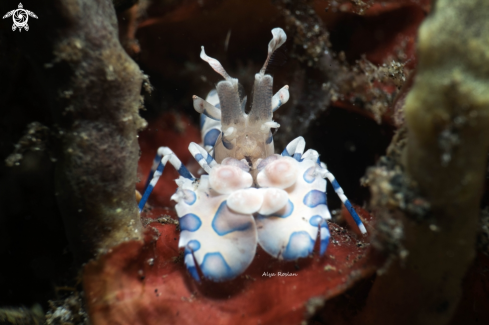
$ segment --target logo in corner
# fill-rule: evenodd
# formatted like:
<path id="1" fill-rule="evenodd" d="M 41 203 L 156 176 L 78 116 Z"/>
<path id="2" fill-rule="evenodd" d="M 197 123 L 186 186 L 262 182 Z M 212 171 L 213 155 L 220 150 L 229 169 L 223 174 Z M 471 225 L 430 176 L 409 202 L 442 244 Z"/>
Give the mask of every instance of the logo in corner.
<path id="1" fill-rule="evenodd" d="M 37 19 L 38 17 L 31 11 L 23 9 L 23 7 L 22 3 L 19 3 L 18 8 L 9 12 L 3 16 L 3 19 L 7 18 L 11 16 L 12 16 L 13 20 L 12 30 L 14 31 L 18 29 L 20 33 L 23 27 L 27 32 L 29 29 L 29 27 L 27 23 L 28 21 L 28 17 L 30 16 Z"/>

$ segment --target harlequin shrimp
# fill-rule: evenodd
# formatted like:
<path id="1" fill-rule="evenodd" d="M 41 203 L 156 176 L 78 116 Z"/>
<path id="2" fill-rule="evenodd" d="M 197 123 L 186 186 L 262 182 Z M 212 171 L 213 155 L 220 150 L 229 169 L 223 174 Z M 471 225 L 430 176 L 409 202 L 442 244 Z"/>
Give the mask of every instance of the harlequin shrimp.
<path id="1" fill-rule="evenodd" d="M 201 114 L 201 123 L 203 146 L 193 143 L 189 144 L 189 151 L 206 173 L 198 179 L 192 175 L 172 151 L 166 147 L 159 148 L 147 181 L 146 189 L 139 205 L 140 212 L 168 162 L 173 165 L 181 176 L 176 181 L 178 188 L 172 199 L 177 202 L 176 209 L 181 229 L 179 247 L 185 249 L 184 258 L 189 273 L 199 282 L 201 276 L 216 282 L 230 280 L 243 273 L 253 260 L 258 244 L 269 254 L 278 259 L 293 260 L 309 256 L 313 251 L 317 239 L 320 239 L 320 256 L 325 253 L 330 237 L 327 220 L 331 218 L 326 199 L 326 178 L 332 183 L 334 189 L 363 233 L 366 229 L 334 177 L 320 160 L 318 152 L 311 149 L 305 151 L 305 140 L 300 136 L 288 144 L 281 154 L 275 154 L 272 130 L 280 126 L 272 120 L 273 113 L 289 99 L 288 85 L 282 88 L 272 97 L 273 77 L 265 73 L 270 57 L 286 40 L 286 33 L 280 28 L 274 28 L 272 32 L 273 37 L 268 46 L 268 56 L 262 69 L 255 76 L 251 110 L 247 115 L 245 109 L 247 98 L 238 80 L 228 75 L 218 60 L 207 56 L 202 46 L 200 57 L 224 78 L 205 99 L 193 96 L 194 109 Z"/>

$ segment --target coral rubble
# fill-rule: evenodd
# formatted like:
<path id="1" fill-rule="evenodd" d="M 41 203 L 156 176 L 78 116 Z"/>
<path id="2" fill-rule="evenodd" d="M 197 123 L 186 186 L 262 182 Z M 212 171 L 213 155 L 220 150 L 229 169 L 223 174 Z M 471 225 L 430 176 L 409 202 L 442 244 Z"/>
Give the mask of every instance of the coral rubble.
<path id="1" fill-rule="evenodd" d="M 454 312 L 461 295 L 462 280 L 474 258 L 479 215 L 479 207 L 486 166 L 487 153 L 489 146 L 489 70 L 487 63 L 489 48 L 485 37 L 489 32 L 489 24 L 486 18 L 489 13 L 484 0 L 456 1 L 439 0 L 435 3 L 434 10 L 421 26 L 418 38 L 419 63 L 413 87 L 407 96 L 404 109 L 408 133 L 404 162 L 408 176 L 415 181 L 421 194 L 428 202 L 430 206 L 427 218 L 421 222 L 410 217 L 408 213 L 403 216 L 404 238 L 403 243 L 408 254 L 402 263 L 393 263 L 383 276 L 378 277 L 372 289 L 365 311 L 362 315 L 365 324 L 447 324 Z"/>

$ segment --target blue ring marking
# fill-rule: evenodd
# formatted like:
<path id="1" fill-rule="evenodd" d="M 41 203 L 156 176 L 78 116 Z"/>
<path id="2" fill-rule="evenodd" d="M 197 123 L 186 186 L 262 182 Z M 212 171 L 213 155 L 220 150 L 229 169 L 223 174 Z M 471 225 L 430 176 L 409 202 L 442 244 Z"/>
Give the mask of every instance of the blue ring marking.
<path id="1" fill-rule="evenodd" d="M 309 206 L 307 207 L 313 208 L 319 205 L 327 205 L 326 194 L 327 193 L 317 190 L 311 190 L 311 191 L 307 193 L 304 197 L 303 201 L 304 205 Z"/>
<path id="2" fill-rule="evenodd" d="M 153 186 L 149 184 L 145 191 L 139 203 L 138 207 L 140 212 L 141 212 L 149 197 L 153 189 Z"/>
<path id="3" fill-rule="evenodd" d="M 162 163 L 160 159 L 160 163 L 158 165 L 157 169 L 154 171 L 158 171 L 162 173 L 164 169 L 165 165 L 163 164 Z"/>
<path id="4" fill-rule="evenodd" d="M 192 249 L 189 249 L 189 245 L 193 245 L 192 241 L 193 242 L 197 242 L 199 246 L 197 249 L 201 248 L 200 247 L 200 243 L 198 243 L 198 241 L 192 240 L 187 244 L 187 246 L 185 249 L 185 257 L 188 254 L 192 255 L 190 256 L 191 260 L 189 261 L 186 257 L 185 260 L 185 264 L 187 268 L 188 271 L 194 279 L 198 282 L 200 282 L 200 276 L 199 276 L 197 268 L 195 264 L 195 260 L 193 254 Z"/>
<path id="5" fill-rule="evenodd" d="M 360 218 L 356 212 L 352 205 L 349 201 L 350 200 L 346 200 L 344 203 L 345 206 L 350 213 L 357 225 L 359 226 L 363 224 Z"/>
<path id="6" fill-rule="evenodd" d="M 200 129 L 202 129 L 206 121 L 206 116 L 203 114 L 201 114 L 200 117 Z"/>
<path id="7" fill-rule="evenodd" d="M 201 245 L 199 241 L 197 240 L 191 240 L 186 244 L 184 254 L 189 254 L 193 253 L 197 251 L 201 248 Z"/>
<path id="8" fill-rule="evenodd" d="M 319 227 L 324 219 L 319 215 L 315 215 L 311 217 L 309 221 L 310 225 L 311 225 L 315 227 Z"/>
<path id="9" fill-rule="evenodd" d="M 322 256 L 326 250 L 329 243 L 330 235 L 330 234 L 327 221 L 325 219 L 318 215 L 314 215 L 314 216 L 310 218 L 309 222 L 312 226 L 317 227 L 319 228 L 320 236 L 320 255 Z M 324 236 L 323 234 L 324 231 Z"/>
<path id="10" fill-rule="evenodd" d="M 199 241 L 197 240 L 190 240 L 187 244 L 186 246 L 188 247 L 194 252 L 198 251 L 201 247 L 201 245 Z"/>
<path id="11" fill-rule="evenodd" d="M 151 181 L 150 180 L 141 199 L 138 205 L 139 211 L 141 212 L 148 199 L 154 188 L 155 187 L 151 185 Z M 162 174 L 164 170 L 165 165 L 160 162 L 155 172 L 157 171 L 161 173 Z"/>
<path id="12" fill-rule="evenodd" d="M 287 205 L 286 204 L 286 209 L 284 213 L 280 215 L 276 214 L 277 215 L 273 214 L 271 215 L 276 216 L 282 218 L 286 218 L 292 215 L 292 214 L 294 210 L 294 205 L 289 198 Z"/>
<path id="13" fill-rule="evenodd" d="M 197 197 L 195 192 L 191 190 L 183 190 L 184 194 L 184 202 L 189 205 L 193 205 L 196 201 Z"/>
<path id="14" fill-rule="evenodd" d="M 199 154 L 196 154 L 194 158 L 195 158 L 196 161 L 201 162 L 199 161 L 203 160 L 203 158 L 202 154 L 198 153 Z"/>
<path id="15" fill-rule="evenodd" d="M 151 181 L 154 175 L 154 171 L 150 171 L 148 175 L 148 177 L 145 183 L 144 189 L 145 191 Z"/>
<path id="16" fill-rule="evenodd" d="M 329 242 L 330 238 L 330 234 L 329 230 L 327 226 L 327 222 L 325 221 L 324 220 L 319 230 L 321 232 L 320 235 L 321 240 L 320 241 L 320 256 L 324 255 L 325 251 L 326 252 Z M 323 235 L 322 231 L 324 230 L 324 235 Z"/>
<path id="17" fill-rule="evenodd" d="M 183 164 L 182 165 L 178 170 L 179 174 L 184 177 L 191 180 L 195 179 L 193 177 Z"/>
<path id="18" fill-rule="evenodd" d="M 290 235 L 288 243 L 286 248 L 282 255 L 285 260 L 295 260 L 302 257 L 306 257 L 310 255 L 314 248 L 315 241 L 311 237 L 306 231 L 298 231 L 300 232 L 295 232 Z"/>
<path id="19" fill-rule="evenodd" d="M 220 130 L 214 128 L 214 129 L 209 130 L 205 135 L 204 138 L 204 146 L 210 146 L 214 147 L 217 140 L 220 134 Z"/>
<path id="20" fill-rule="evenodd" d="M 221 107 L 220 103 L 216 103 L 218 104 L 214 105 L 216 108 L 221 109 Z"/>
<path id="21" fill-rule="evenodd" d="M 209 164 L 214 160 L 212 156 L 208 154 L 206 160 L 207 164 Z"/>
<path id="22" fill-rule="evenodd" d="M 273 136 L 271 131 L 269 131 L 269 136 L 266 140 L 266 144 L 270 144 L 273 140 Z"/>
<path id="23" fill-rule="evenodd" d="M 321 162 L 319 156 L 317 159 L 317 163 L 320 167 L 321 166 Z"/>
<path id="24" fill-rule="evenodd" d="M 180 218 L 180 227 L 181 231 L 188 230 L 186 231 L 194 232 L 198 230 L 201 227 L 202 223 L 199 217 L 194 214 L 190 213 L 189 213 Z"/>
<path id="25" fill-rule="evenodd" d="M 272 214 L 268 215 L 257 214 L 257 218 L 262 218 L 260 219 L 272 217 L 286 218 L 292 215 L 292 214 L 294 210 L 294 205 L 289 199 L 284 213 L 283 214 L 279 214 L 276 212 Z"/>
<path id="26" fill-rule="evenodd" d="M 340 186 L 336 179 L 335 178 L 332 182 L 331 180 L 331 183 L 335 191 L 342 188 Z"/>
<path id="27" fill-rule="evenodd" d="M 222 281 L 229 280 L 237 276 L 238 274 L 234 272 L 225 260 L 221 253 L 217 252 L 212 252 L 205 255 L 202 262 L 200 266 L 202 272 L 204 276 L 212 280 L 217 281 Z"/>
<path id="28" fill-rule="evenodd" d="M 227 201 L 223 201 L 220 205 L 213 218 L 212 223 L 212 227 L 216 233 L 220 236 L 223 236 L 229 233 L 237 231 L 244 231 L 248 229 L 253 225 L 251 222 L 247 222 L 234 228 L 227 228 L 225 229 L 218 224 L 218 223 L 222 217 L 225 220 L 230 217 L 228 213 L 232 213 L 231 211 L 227 209 Z"/>
<path id="29" fill-rule="evenodd" d="M 302 154 L 298 153 L 294 153 L 293 156 L 293 158 L 299 162 L 303 161 L 302 160 Z"/>
<path id="30" fill-rule="evenodd" d="M 225 140 L 224 136 L 224 132 L 222 132 L 222 138 L 221 136 L 222 142 L 223 144 L 226 149 L 230 150 L 234 148 L 234 145 L 229 141 Z"/>
<path id="31" fill-rule="evenodd" d="M 303 177 L 304 181 L 310 184 L 311 183 L 313 183 L 316 177 L 314 175 L 315 166 L 314 166 L 312 167 L 311 167 L 304 172 Z"/>
<path id="32" fill-rule="evenodd" d="M 291 156 L 287 150 L 287 147 L 286 150 L 285 148 L 281 154 L 281 156 L 285 156 L 290 157 Z"/>
<path id="33" fill-rule="evenodd" d="M 149 184 L 154 176 L 155 170 L 159 170 L 161 163 L 161 158 L 163 157 L 157 154 L 156 155 L 153 161 L 153 167 L 156 163 L 157 168 L 154 170 L 151 169 L 148 175 L 148 177 L 145 184 L 144 189 L 146 189 Z M 163 169 L 163 166 L 160 171 L 160 173 Z"/>
<path id="34" fill-rule="evenodd" d="M 157 154 L 154 159 L 154 163 L 158 164 L 161 160 L 162 156 L 161 156 Z"/>
<path id="35" fill-rule="evenodd" d="M 207 98 L 208 97 L 211 97 L 215 95 L 216 95 L 217 91 L 216 89 L 212 89 L 208 94 Z"/>
<path id="36" fill-rule="evenodd" d="M 155 172 L 158 171 L 162 173 L 164 169 L 164 165 L 161 162 L 161 160 L 162 156 L 160 156 L 157 154 L 154 159 L 153 163 L 158 163 L 157 168 L 153 171 L 154 170 L 150 170 L 149 174 L 144 187 L 145 191 L 148 186 L 153 178 Z"/>

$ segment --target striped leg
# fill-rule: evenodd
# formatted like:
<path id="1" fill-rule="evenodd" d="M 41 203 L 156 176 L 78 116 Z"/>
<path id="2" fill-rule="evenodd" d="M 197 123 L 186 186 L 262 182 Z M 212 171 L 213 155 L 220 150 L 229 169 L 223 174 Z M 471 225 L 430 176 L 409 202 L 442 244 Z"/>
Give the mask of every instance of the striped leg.
<path id="1" fill-rule="evenodd" d="M 200 118 L 200 122 L 201 134 L 203 141 L 203 146 L 209 153 L 213 149 L 216 142 L 218 138 L 221 134 L 221 123 L 219 117 L 219 120 L 208 118 L 205 114 L 201 114 Z M 217 109 L 220 110 L 220 105 L 218 95 L 216 89 L 210 91 L 205 100 L 208 103 L 212 105 Z"/>
<path id="2" fill-rule="evenodd" d="M 210 122 L 206 122 L 204 127 L 201 132 L 203 141 L 203 145 L 205 149 L 210 153 L 213 149 L 220 135 L 221 135 L 220 123 L 221 122 L 208 119 L 206 119 Z M 214 122 L 219 123 L 219 125 L 213 125 Z M 203 116 L 205 115 L 200 115 Z"/>
<path id="3" fill-rule="evenodd" d="M 153 178 L 156 169 L 160 163 L 163 156 L 174 154 L 173 153 L 170 148 L 166 147 L 159 147 L 156 153 L 155 159 L 153 159 L 153 166 L 152 164 L 151 169 L 149 172 L 148 177 L 146 180 L 146 184 L 144 184 L 144 190 L 147 190 L 146 189 Z M 181 160 L 176 159 L 179 161 Z"/>
<path id="4" fill-rule="evenodd" d="M 162 157 L 163 156 L 158 153 L 157 153 L 153 161 L 153 163 L 144 186 L 144 189 L 145 191 L 153 178 L 155 172 L 160 164 Z"/>
<path id="5" fill-rule="evenodd" d="M 195 143 L 191 142 L 188 148 L 190 152 L 192 155 L 203 169 L 208 173 L 210 173 L 211 168 L 218 164 L 216 162 L 212 157 L 211 154 L 210 154 L 203 148 Z"/>
<path id="6" fill-rule="evenodd" d="M 151 180 L 146 188 L 144 193 L 139 203 L 138 208 L 139 206 L 139 211 L 141 212 L 149 197 L 149 196 L 153 190 L 163 172 L 164 168 L 170 157 L 171 156 L 166 156 L 161 159 L 161 160 L 159 164 L 154 172 Z"/>
<path id="7" fill-rule="evenodd" d="M 138 206 L 140 211 L 141 212 L 148 199 L 150 195 L 157 183 L 162 174 L 167 163 L 170 162 L 180 175 L 184 177 L 193 181 L 195 178 L 182 163 L 174 153 L 167 147 L 160 147 L 158 150 L 157 156 L 163 157 L 160 162 L 157 166 L 155 170 L 151 169 L 150 175 L 152 174 L 151 180 L 148 184 Z"/>
<path id="8" fill-rule="evenodd" d="M 173 152 L 171 152 L 169 160 L 170 164 L 176 169 L 179 174 L 185 178 L 189 179 L 193 181 L 196 179 L 188 170 Z M 171 151 L 169 148 L 167 149 Z"/>
<path id="9" fill-rule="evenodd" d="M 293 140 L 288 144 L 284 150 L 281 155 L 284 156 L 288 156 L 292 157 L 298 161 L 300 162 L 303 159 L 301 158 L 305 148 L 305 142 L 304 138 L 301 136 Z"/>
<path id="10" fill-rule="evenodd" d="M 149 174 L 148 175 L 144 188 L 145 191 L 150 182 L 153 178 L 155 172 L 161 161 L 163 156 L 168 155 L 174 153 L 167 147 L 162 147 L 158 148 L 157 153 L 153 161 L 152 167 Z"/>
<path id="11" fill-rule="evenodd" d="M 367 231 L 364 225 L 352 205 L 348 199 L 345 195 L 343 189 L 342 189 L 332 173 L 327 169 L 325 164 L 321 163 L 320 173 L 322 177 L 326 177 L 331 183 L 335 191 L 344 205 L 345 205 L 349 212 L 352 217 L 362 233 L 364 235 Z"/>

